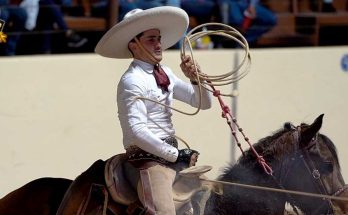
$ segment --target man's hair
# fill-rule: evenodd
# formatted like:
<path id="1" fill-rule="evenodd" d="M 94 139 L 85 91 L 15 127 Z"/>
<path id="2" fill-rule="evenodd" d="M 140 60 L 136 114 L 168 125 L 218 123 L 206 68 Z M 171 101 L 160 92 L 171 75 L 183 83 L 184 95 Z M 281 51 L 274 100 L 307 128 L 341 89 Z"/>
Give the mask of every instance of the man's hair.
<path id="1" fill-rule="evenodd" d="M 132 51 L 129 47 L 129 43 L 135 42 L 135 38 L 139 39 L 144 33 L 145 32 L 142 32 L 140 33 L 133 38 L 128 44 L 128 49 L 131 53 L 133 57 L 134 55 Z"/>

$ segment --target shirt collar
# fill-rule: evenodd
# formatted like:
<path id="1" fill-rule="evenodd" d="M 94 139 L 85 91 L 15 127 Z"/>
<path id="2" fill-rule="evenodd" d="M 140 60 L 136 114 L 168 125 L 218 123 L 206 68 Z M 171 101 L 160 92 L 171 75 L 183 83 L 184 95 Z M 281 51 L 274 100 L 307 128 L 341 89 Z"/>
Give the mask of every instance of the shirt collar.
<path id="1" fill-rule="evenodd" d="M 132 63 L 135 65 L 136 65 L 142 68 L 145 72 L 149 73 L 153 73 L 154 65 L 148 63 L 137 59 L 134 59 Z"/>

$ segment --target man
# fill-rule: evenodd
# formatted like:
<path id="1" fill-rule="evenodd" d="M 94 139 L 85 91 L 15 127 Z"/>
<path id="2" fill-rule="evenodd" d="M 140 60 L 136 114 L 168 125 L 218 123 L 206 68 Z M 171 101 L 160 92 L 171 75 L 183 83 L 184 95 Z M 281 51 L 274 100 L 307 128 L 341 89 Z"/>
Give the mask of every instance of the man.
<path id="1" fill-rule="evenodd" d="M 18 6 L 19 1 L 0 0 L 0 19 L 4 21 L 6 24 L 3 30 L 8 35 L 6 43 L 4 43 L 4 46 L 0 45 L 0 55 L 12 56 L 16 55 L 17 47 L 19 40 L 20 42 L 21 33 L 25 31 L 25 30 L 24 26 L 27 18 L 27 14 L 25 10 Z"/>
<path id="2" fill-rule="evenodd" d="M 186 31 L 188 24 L 188 15 L 180 8 L 166 6 L 145 10 L 135 9 L 126 14 L 124 19 L 105 34 L 96 47 L 96 52 L 102 56 L 116 58 L 133 58 L 134 60 L 119 82 L 117 96 L 118 114 L 123 133 L 123 143 L 131 162 L 141 166 L 150 180 L 141 174 L 138 186 L 138 195 L 142 203 L 147 209 L 150 214 L 166 215 L 175 214 L 175 208 L 172 193 L 172 186 L 176 173 L 172 167 L 176 162 L 181 161 L 186 162 L 188 166 L 192 158 L 198 155 L 198 151 L 187 149 L 177 150 L 177 142 L 174 136 L 175 131 L 171 120 L 172 112 L 169 107 L 174 98 L 196 107 L 200 105 L 200 97 L 198 87 L 180 80 L 168 67 L 159 64 L 162 59 L 162 50 L 167 49 L 179 41 Z M 184 56 L 180 65 L 185 75 L 192 80 L 196 78 L 194 65 L 190 57 Z M 201 109 L 210 108 L 211 104 L 210 93 L 203 89 L 202 96 Z M 143 192 L 144 186 L 150 187 L 152 193 L 151 198 L 143 198 Z M 162 78 L 156 80 L 155 75 L 158 71 L 156 69 L 160 70 Z M 149 154 L 146 158 L 139 156 Z M 163 106 L 157 103 L 161 103 L 168 106 Z M 150 184 L 146 184 L 148 180 Z"/>

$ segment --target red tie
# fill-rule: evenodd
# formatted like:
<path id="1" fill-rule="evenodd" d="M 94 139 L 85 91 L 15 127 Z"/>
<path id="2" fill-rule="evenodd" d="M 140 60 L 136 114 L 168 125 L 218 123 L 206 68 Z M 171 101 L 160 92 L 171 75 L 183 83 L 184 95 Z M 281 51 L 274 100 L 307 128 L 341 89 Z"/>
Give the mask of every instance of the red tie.
<path id="1" fill-rule="evenodd" d="M 154 70 L 153 71 L 156 82 L 158 87 L 159 87 L 163 90 L 164 90 L 168 92 L 168 87 L 170 83 L 170 81 L 168 77 L 164 71 L 160 66 L 159 64 L 155 64 L 154 66 Z"/>

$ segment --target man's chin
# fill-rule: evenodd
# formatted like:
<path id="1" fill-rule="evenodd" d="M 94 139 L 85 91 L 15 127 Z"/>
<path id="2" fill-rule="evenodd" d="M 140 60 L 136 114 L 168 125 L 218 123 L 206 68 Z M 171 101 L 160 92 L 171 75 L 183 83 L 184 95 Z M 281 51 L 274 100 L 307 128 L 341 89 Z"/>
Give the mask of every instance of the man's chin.
<path id="1" fill-rule="evenodd" d="M 158 62 L 162 60 L 162 55 L 156 55 L 154 56 Z"/>

